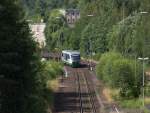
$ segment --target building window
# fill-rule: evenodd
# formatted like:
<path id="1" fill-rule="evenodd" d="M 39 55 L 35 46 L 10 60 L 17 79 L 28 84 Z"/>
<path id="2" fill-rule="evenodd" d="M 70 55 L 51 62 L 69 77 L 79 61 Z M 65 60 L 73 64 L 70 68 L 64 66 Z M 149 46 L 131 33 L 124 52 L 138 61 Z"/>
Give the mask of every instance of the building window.
<path id="1" fill-rule="evenodd" d="M 74 12 L 72 12 L 73 17 L 74 16 Z"/>
<path id="2" fill-rule="evenodd" d="M 69 24 L 70 20 L 70 19 L 67 20 Z"/>

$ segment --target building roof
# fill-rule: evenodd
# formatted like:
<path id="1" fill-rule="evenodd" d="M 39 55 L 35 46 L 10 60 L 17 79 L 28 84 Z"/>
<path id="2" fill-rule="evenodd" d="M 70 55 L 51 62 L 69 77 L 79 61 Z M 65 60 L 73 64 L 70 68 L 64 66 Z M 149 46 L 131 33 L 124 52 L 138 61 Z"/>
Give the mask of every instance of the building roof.
<path id="1" fill-rule="evenodd" d="M 79 13 L 80 12 L 79 9 L 67 9 L 66 12 L 66 14 L 71 13 Z"/>
<path id="2" fill-rule="evenodd" d="M 80 54 L 80 52 L 79 51 L 71 50 L 63 50 L 62 53 L 75 54 Z"/>
<path id="3" fill-rule="evenodd" d="M 61 54 L 62 53 L 56 52 L 57 53 L 51 52 L 42 52 L 41 55 L 42 58 L 60 58 Z"/>

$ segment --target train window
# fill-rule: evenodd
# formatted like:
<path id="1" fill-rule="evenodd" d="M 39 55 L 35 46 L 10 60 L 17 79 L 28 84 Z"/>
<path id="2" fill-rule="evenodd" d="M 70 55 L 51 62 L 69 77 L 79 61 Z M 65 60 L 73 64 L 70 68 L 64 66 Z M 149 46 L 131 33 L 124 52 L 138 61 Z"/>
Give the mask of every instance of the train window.
<path id="1" fill-rule="evenodd" d="M 70 19 L 68 19 L 68 24 L 70 21 Z"/>
<path id="2" fill-rule="evenodd" d="M 68 59 L 68 55 L 66 53 L 66 61 Z"/>
<path id="3" fill-rule="evenodd" d="M 80 55 L 71 55 L 71 58 L 74 60 L 80 60 Z"/>

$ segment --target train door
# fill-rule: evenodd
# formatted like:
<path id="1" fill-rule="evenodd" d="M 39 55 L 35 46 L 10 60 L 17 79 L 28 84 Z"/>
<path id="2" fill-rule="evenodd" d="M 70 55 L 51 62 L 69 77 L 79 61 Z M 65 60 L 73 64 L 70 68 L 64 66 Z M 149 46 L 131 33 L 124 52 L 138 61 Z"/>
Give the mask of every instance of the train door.
<path id="1" fill-rule="evenodd" d="M 69 64 L 70 59 L 70 55 L 68 54 L 66 54 L 66 60 Z"/>
<path id="2" fill-rule="evenodd" d="M 69 54 L 65 53 L 64 53 L 62 55 L 64 61 L 68 61 L 69 57 L 70 59 Z"/>

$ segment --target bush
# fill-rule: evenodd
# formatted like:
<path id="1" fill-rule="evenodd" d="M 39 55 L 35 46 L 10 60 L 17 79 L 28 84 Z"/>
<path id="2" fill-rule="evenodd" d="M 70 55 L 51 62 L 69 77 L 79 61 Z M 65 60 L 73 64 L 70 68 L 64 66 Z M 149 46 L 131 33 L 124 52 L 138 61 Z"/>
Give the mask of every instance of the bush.
<path id="1" fill-rule="evenodd" d="M 113 75 L 112 80 L 113 82 L 116 87 L 120 88 L 120 95 L 123 97 L 130 97 L 128 96 L 132 95 L 132 91 L 134 86 L 134 73 L 133 71 L 135 70 L 132 70 L 132 66 L 130 62 L 130 60 L 124 59 L 119 59 L 113 62 L 113 64 L 112 71 L 113 69 L 112 77 Z"/>
<path id="2" fill-rule="evenodd" d="M 43 72 L 45 75 L 47 79 L 54 79 L 58 77 L 58 76 L 62 74 L 63 70 L 63 65 L 60 63 L 53 61 L 45 61 L 47 62 L 43 62 L 44 66 L 44 68 Z"/>
<path id="3" fill-rule="evenodd" d="M 41 69 L 38 74 L 39 74 L 40 79 L 41 78 L 38 82 L 39 82 L 40 86 L 37 87 L 41 89 L 41 92 L 39 92 L 41 95 L 41 97 L 37 98 L 31 98 L 30 100 L 37 103 L 36 104 L 36 105 L 40 104 L 39 105 L 38 109 L 42 108 L 43 106 L 44 110 L 52 108 L 54 100 L 53 90 L 49 88 L 47 84 L 50 82 L 51 82 L 51 80 L 55 79 L 60 75 L 62 74 L 63 70 L 63 65 L 60 63 L 53 61 L 46 61 L 42 62 L 41 68 L 39 69 Z M 39 110 L 41 112 L 39 113 L 44 113 L 44 112 Z M 35 102 L 39 100 L 39 103 Z M 34 105 L 33 108 L 34 110 Z M 30 104 L 29 105 L 30 107 Z"/>
<path id="4" fill-rule="evenodd" d="M 100 59 L 101 55 L 101 53 L 97 53 L 91 57 L 93 58 L 93 59 L 97 61 Z"/>
<path id="5" fill-rule="evenodd" d="M 103 54 L 100 59 L 99 63 L 96 68 L 96 70 L 98 77 L 108 83 L 108 82 L 110 79 L 110 77 L 112 73 L 112 65 L 113 61 L 118 59 L 122 57 L 121 54 L 113 52 L 110 52 Z"/>
<path id="6" fill-rule="evenodd" d="M 100 79 L 101 79 L 107 84 L 112 87 L 118 88 L 120 91 L 120 96 L 123 97 L 128 97 L 126 98 L 134 97 L 138 97 L 140 95 L 140 91 L 142 78 L 142 72 L 140 64 L 137 61 L 136 67 L 135 69 L 135 62 L 134 60 L 130 60 L 126 58 L 124 58 L 121 54 L 113 52 L 108 52 L 110 53 L 103 54 L 100 60 L 100 63 L 98 64 L 96 72 Z M 136 72 L 135 70 L 136 69 Z"/>

